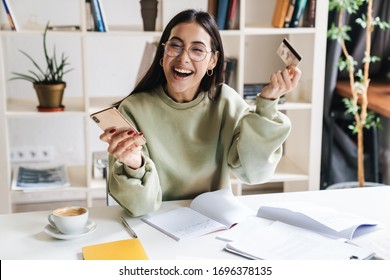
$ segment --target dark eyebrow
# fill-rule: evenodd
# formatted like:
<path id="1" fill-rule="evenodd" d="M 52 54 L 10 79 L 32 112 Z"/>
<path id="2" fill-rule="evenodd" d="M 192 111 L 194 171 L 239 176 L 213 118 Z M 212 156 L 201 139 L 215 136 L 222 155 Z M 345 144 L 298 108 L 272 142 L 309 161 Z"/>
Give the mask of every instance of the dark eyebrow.
<path id="1" fill-rule="evenodd" d="M 201 44 L 205 46 L 206 48 L 206 44 L 204 42 L 200 41 L 194 41 L 190 43 L 193 44 Z M 176 36 L 174 36 L 168 40 L 178 40 L 182 42 L 183 43 L 184 41 L 180 38 Z"/>
<path id="2" fill-rule="evenodd" d="M 178 40 L 182 42 L 184 41 L 178 37 L 174 36 L 168 39 L 171 40 L 175 40 L 173 39 Z"/>

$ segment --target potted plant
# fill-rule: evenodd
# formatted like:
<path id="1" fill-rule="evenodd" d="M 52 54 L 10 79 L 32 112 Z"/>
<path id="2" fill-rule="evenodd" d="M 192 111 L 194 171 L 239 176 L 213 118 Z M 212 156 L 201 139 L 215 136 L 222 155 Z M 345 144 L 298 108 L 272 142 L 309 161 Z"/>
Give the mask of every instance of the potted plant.
<path id="1" fill-rule="evenodd" d="M 364 147 L 363 130 L 379 125 L 379 118 L 375 118 L 374 112 L 367 110 L 368 101 L 367 96 L 368 88 L 370 83 L 369 72 L 370 63 L 380 60 L 380 57 L 371 56 L 371 35 L 375 27 L 385 29 L 390 27 L 389 23 L 381 21 L 379 17 L 373 18 L 372 11 L 373 0 L 362 0 L 350 1 L 330 0 L 329 5 L 329 11 L 336 9 L 338 14 L 337 25 L 333 23 L 331 27 L 328 31 L 328 37 L 333 40 L 337 40 L 341 46 L 342 52 L 344 57 L 339 60 L 338 66 L 340 71 L 344 70 L 348 71 L 349 82 L 352 94 L 352 99 L 344 98 L 343 101 L 346 107 L 346 113 L 353 114 L 354 118 L 354 123 L 349 126 L 353 133 L 357 135 L 358 163 L 358 186 L 363 187 L 365 183 L 364 170 Z M 343 24 L 346 13 L 351 14 L 357 13 L 366 2 L 368 8 L 356 21 L 361 27 L 365 29 L 365 50 L 363 62 L 363 69 L 355 69 L 358 64 L 350 54 L 345 43 L 351 39 L 348 33 L 352 28 L 348 25 Z M 360 99 L 361 105 L 357 104 Z"/>
<path id="2" fill-rule="evenodd" d="M 66 69 L 69 65 L 67 58 L 62 52 L 61 58 L 57 58 L 56 50 L 54 45 L 53 55 L 51 57 L 48 53 L 46 39 L 49 23 L 46 24 L 43 36 L 43 47 L 46 65 L 45 68 L 40 67 L 36 61 L 27 53 L 21 50 L 19 51 L 31 61 L 35 68 L 35 70 L 29 70 L 27 74 L 12 72 L 15 76 L 10 80 L 24 80 L 32 83 L 37 95 L 39 103 L 38 110 L 43 112 L 60 111 L 64 110 L 64 106 L 62 104 L 63 94 L 67 83 L 63 81 L 63 76 L 73 69 Z"/>

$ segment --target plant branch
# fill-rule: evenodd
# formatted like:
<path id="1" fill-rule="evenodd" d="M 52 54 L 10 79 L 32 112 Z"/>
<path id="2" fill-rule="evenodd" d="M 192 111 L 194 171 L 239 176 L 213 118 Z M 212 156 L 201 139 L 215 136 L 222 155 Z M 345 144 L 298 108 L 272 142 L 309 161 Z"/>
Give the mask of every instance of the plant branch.
<path id="1" fill-rule="evenodd" d="M 368 1 L 367 13 L 367 17 L 366 36 L 366 47 L 365 51 L 364 70 L 364 77 L 363 81 L 364 85 L 364 94 L 362 94 L 362 99 L 361 120 L 364 126 L 367 116 L 367 104 L 368 106 L 367 92 L 369 85 L 370 80 L 369 79 L 369 68 L 371 60 L 370 58 L 371 48 L 371 37 L 373 29 L 372 8 L 372 0 Z"/>
<path id="2" fill-rule="evenodd" d="M 355 79 L 354 72 L 355 74 L 354 64 L 354 60 L 352 56 L 350 55 L 345 43 L 345 39 L 341 38 L 339 42 L 341 46 L 342 50 L 343 53 L 346 59 L 348 67 L 347 67 L 349 75 L 349 81 L 352 94 L 352 98 L 353 102 L 352 102 L 354 110 L 353 109 L 355 121 L 358 127 L 361 122 L 360 117 L 358 113 L 358 94 L 355 87 Z M 343 25 L 345 12 L 344 8 L 340 8 L 338 16 L 338 29 L 342 29 Z"/>

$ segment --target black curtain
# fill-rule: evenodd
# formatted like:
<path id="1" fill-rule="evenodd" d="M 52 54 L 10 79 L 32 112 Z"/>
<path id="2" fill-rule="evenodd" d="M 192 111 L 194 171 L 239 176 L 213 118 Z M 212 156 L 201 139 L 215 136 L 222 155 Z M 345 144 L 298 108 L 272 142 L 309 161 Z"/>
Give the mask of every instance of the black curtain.
<path id="1" fill-rule="evenodd" d="M 357 181 L 357 148 L 355 142 L 355 137 L 347 127 L 351 120 L 340 120 L 333 122 L 331 116 L 338 113 L 343 114 L 345 107 L 341 100 L 342 98 L 335 93 L 335 88 L 337 80 L 342 79 L 348 79 L 346 71 L 338 72 L 337 63 L 342 54 L 340 45 L 336 41 L 328 39 L 327 46 L 327 52 L 324 97 L 322 150 L 321 167 L 321 190 L 332 184 L 342 182 L 353 181 Z M 372 47 L 371 54 L 381 58 L 380 62 L 371 63 L 370 68 L 370 76 L 371 80 L 380 79 L 390 81 L 390 30 L 382 30 L 376 27 L 372 35 Z M 345 18 L 346 22 L 353 28 L 350 32 L 351 41 L 346 44 L 350 53 L 359 63 L 358 67 L 361 68 L 361 62 L 364 55 L 365 43 L 365 30 L 359 25 L 355 23 L 357 15 L 352 15 Z M 375 0 L 373 3 L 373 15 L 380 17 L 382 21 L 390 22 L 390 1 L 386 0 Z M 365 160 L 366 181 L 370 180 L 370 172 L 371 168 L 369 159 L 370 155 L 368 153 Z M 330 11 L 328 18 L 328 30 L 333 22 L 337 25 L 337 16 L 335 11 Z M 372 138 L 367 130 L 364 140 L 366 147 L 370 146 Z M 366 6 L 362 6 L 361 12 L 356 13 L 359 15 L 366 10 Z M 329 141 L 332 135 L 333 141 Z"/>

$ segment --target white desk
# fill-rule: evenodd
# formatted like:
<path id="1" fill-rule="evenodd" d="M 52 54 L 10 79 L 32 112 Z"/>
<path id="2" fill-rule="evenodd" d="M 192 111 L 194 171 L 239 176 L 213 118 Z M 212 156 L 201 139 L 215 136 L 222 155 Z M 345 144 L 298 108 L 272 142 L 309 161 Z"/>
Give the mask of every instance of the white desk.
<path id="1" fill-rule="evenodd" d="M 81 248 L 88 245 L 130 238 L 128 233 L 118 219 L 123 210 L 118 206 L 110 206 L 108 207 L 96 207 L 90 208 L 90 217 L 97 225 L 96 231 L 89 235 L 70 240 L 58 240 L 51 237 L 42 231 L 47 223 L 47 216 L 49 212 L 45 211 L 0 215 L 0 259 L 4 260 L 21 259 L 52 259 L 56 260 L 75 259 L 82 259 Z M 367 188 L 318 191 L 284 193 L 244 196 L 238 198 L 256 211 L 262 202 L 279 201 L 306 201 L 372 218 L 380 222 L 384 226 L 383 230 L 373 232 L 356 240 L 365 246 L 369 247 L 386 259 L 390 259 L 390 187 L 365 187 Z M 244 259 L 223 250 L 225 243 L 215 238 L 217 234 L 213 234 L 178 242 L 149 226 L 138 219 L 130 219 L 130 224 L 142 242 L 150 259 Z M 173 202 L 164 202 L 160 212 L 178 207 L 188 205 L 188 201 L 175 201 Z"/>

